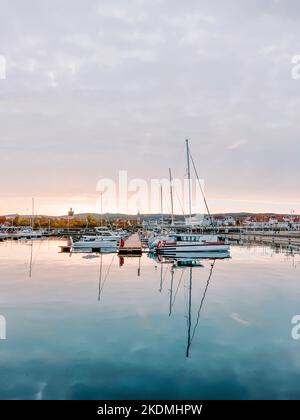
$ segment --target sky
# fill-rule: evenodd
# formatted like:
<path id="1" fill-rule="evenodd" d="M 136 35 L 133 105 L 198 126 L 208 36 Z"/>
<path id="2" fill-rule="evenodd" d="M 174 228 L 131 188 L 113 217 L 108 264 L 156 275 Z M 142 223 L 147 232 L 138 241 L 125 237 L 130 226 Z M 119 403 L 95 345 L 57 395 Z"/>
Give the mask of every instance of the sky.
<path id="1" fill-rule="evenodd" d="M 5 77 L 0 79 L 0 214 L 31 212 L 31 197 L 35 197 L 36 212 L 55 215 L 65 214 L 70 206 L 77 212 L 100 212 L 98 180 L 118 180 L 119 171 L 127 171 L 129 181 L 138 178 L 149 184 L 151 179 L 166 178 L 170 166 L 174 177 L 182 178 L 186 175 L 185 138 L 189 138 L 192 155 L 200 178 L 204 180 L 206 197 L 212 212 L 246 211 L 260 212 L 271 211 L 282 213 L 300 212 L 299 181 L 299 139 L 300 79 L 293 77 L 293 61 L 300 52 L 300 3 L 296 0 L 188 0 L 89 0 L 45 0 L 1 1 L 0 55 L 5 58 Z M 133 213 L 160 210 L 140 199 L 123 206 L 104 191 L 101 211 L 122 211 Z"/>

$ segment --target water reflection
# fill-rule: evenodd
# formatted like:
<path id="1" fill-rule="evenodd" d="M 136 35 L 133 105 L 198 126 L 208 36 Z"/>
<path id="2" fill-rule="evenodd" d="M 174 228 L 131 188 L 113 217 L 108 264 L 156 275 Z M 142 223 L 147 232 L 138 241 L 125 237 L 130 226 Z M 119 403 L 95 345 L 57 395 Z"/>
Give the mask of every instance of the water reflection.
<path id="1" fill-rule="evenodd" d="M 100 302 L 101 295 L 106 282 L 108 280 L 111 268 L 116 256 L 116 254 L 112 254 L 112 257 L 109 266 L 108 266 L 103 280 L 102 272 L 103 274 L 103 253 L 100 253 L 100 257 L 99 274 L 99 278 L 98 297 L 98 301 Z"/>
<path id="2" fill-rule="evenodd" d="M 231 246 L 232 258 L 160 258 L 144 255 L 140 258 L 118 258 L 116 254 L 67 254 L 57 253 L 59 241 L 0 243 L 0 313 L 7 318 L 8 340 L 0 342 L 0 398 L 74 398 L 165 399 L 246 398 L 300 398 L 297 386 L 300 375 L 299 341 L 291 340 L 291 316 L 299 312 L 300 290 L 298 274 L 295 267 L 299 267 L 300 256 L 285 252 L 275 252 L 267 247 Z"/>
<path id="3" fill-rule="evenodd" d="M 208 253 L 208 257 L 199 257 L 199 254 L 194 254 L 188 257 L 184 256 L 165 257 L 149 254 L 149 257 L 155 260 L 159 263 L 161 268 L 160 273 L 160 285 L 159 292 L 162 292 L 163 284 L 165 281 L 166 275 L 170 266 L 170 270 L 171 276 L 170 280 L 169 301 L 169 318 L 172 314 L 172 311 L 180 285 L 181 285 L 185 270 L 188 272 L 188 286 L 187 284 L 188 293 L 186 298 L 187 308 L 187 336 L 186 357 L 190 357 L 190 351 L 191 345 L 196 333 L 197 328 L 199 324 L 201 311 L 204 303 L 208 288 L 217 259 L 230 258 L 229 253 L 214 254 Z M 202 297 L 201 296 L 199 307 L 198 307 L 196 320 L 193 327 L 192 316 L 192 298 L 193 276 L 193 270 L 205 267 L 202 263 L 205 259 L 209 259 L 211 262 L 211 266 Z M 174 270 L 181 271 L 181 273 L 175 293 L 174 297 L 173 299 Z M 164 273 L 163 270 L 164 264 L 166 268 Z"/>

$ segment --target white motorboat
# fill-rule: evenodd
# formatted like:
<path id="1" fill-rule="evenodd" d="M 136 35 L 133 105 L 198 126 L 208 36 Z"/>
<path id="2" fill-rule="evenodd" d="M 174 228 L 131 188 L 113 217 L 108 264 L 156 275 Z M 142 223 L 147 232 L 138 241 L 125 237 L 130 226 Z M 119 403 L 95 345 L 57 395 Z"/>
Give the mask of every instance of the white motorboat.
<path id="1" fill-rule="evenodd" d="M 97 236 L 82 236 L 78 241 L 74 242 L 72 238 L 70 238 L 71 246 L 74 249 L 108 249 L 106 248 L 113 249 L 117 249 L 118 242 L 115 240 L 106 240 L 101 237 Z"/>
<path id="2" fill-rule="evenodd" d="M 95 226 L 93 234 L 92 231 L 85 235 L 82 235 L 86 238 L 93 238 L 97 237 L 98 239 L 102 238 L 101 239 L 109 241 L 115 241 L 119 244 L 123 236 L 119 233 L 118 232 L 114 232 L 110 230 L 106 227 L 96 227 Z"/>
<path id="3" fill-rule="evenodd" d="M 43 232 L 40 230 L 34 230 L 30 227 L 25 227 L 27 228 L 22 228 L 15 231 L 9 235 L 12 239 L 37 239 L 42 237 L 43 236 Z"/>

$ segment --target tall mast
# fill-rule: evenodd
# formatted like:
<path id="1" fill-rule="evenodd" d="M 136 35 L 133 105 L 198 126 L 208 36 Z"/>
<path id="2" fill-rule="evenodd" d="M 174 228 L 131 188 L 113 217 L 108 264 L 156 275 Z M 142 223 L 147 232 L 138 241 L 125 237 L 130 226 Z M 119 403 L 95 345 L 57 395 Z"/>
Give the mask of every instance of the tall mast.
<path id="1" fill-rule="evenodd" d="M 173 197 L 173 187 L 172 183 L 173 181 L 172 177 L 171 168 L 169 168 L 169 172 L 170 186 L 170 191 L 171 207 L 171 224 L 174 225 L 174 214 Z"/>
<path id="2" fill-rule="evenodd" d="M 191 201 L 191 181 L 190 164 L 190 156 L 189 145 L 189 141 L 187 138 L 186 143 L 187 163 L 188 178 L 189 194 L 189 221 L 191 225 L 191 223 L 192 206 Z"/>
<path id="3" fill-rule="evenodd" d="M 163 188 L 161 183 L 160 190 L 160 198 L 161 204 L 160 202 L 161 206 L 161 224 L 163 227 L 163 220 L 164 222 L 163 217 Z"/>
<path id="4" fill-rule="evenodd" d="M 32 213 L 31 226 L 33 230 L 34 227 L 34 198 L 32 198 Z"/>

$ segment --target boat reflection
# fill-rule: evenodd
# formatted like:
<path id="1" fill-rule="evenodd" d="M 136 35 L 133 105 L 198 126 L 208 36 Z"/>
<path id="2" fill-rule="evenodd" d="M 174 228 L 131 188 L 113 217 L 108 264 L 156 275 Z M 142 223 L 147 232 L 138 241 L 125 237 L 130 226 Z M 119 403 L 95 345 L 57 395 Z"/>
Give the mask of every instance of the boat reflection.
<path id="1" fill-rule="evenodd" d="M 112 258 L 104 276 L 103 278 L 103 253 L 100 253 L 99 275 L 98 290 L 98 300 L 100 303 L 101 297 L 101 295 L 106 282 L 107 282 L 116 254 L 113 254 Z"/>
<path id="2" fill-rule="evenodd" d="M 199 254 L 186 256 L 186 252 L 184 255 L 178 255 L 171 257 L 163 257 L 159 255 L 147 255 L 161 265 L 160 276 L 160 287 L 159 291 L 161 292 L 168 270 L 171 275 L 170 281 L 169 298 L 169 316 L 171 316 L 177 295 L 184 277 L 187 277 L 186 282 L 187 293 L 185 297 L 187 302 L 187 333 L 186 356 L 189 359 L 191 347 L 200 321 L 201 314 L 215 265 L 218 259 L 223 259 L 230 258 L 229 252 L 208 253 L 205 257 L 202 252 L 200 258 Z M 193 272 L 197 268 L 205 268 L 205 260 L 210 262 L 210 266 L 203 293 L 198 304 L 197 309 L 195 322 L 193 324 L 192 307 Z M 174 287 L 174 282 L 175 272 L 181 272 L 177 285 Z M 168 269 L 170 266 L 170 272 Z M 166 268 L 164 272 L 164 267 Z"/>

